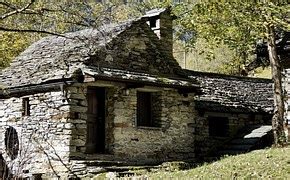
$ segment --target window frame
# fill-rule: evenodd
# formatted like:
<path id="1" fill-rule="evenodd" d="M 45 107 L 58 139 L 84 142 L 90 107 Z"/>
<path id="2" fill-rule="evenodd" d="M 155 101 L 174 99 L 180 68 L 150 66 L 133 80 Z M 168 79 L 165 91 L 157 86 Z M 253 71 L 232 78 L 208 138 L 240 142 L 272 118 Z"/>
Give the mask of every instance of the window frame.
<path id="1" fill-rule="evenodd" d="M 29 97 L 24 97 L 26 98 L 22 98 L 22 116 L 30 116 L 31 112 L 30 114 L 30 104 Z"/>

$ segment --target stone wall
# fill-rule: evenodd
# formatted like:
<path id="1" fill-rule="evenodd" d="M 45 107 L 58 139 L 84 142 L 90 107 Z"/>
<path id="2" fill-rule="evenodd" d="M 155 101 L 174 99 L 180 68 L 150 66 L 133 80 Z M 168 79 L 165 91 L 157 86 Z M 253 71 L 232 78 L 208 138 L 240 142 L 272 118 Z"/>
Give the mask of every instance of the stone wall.
<path id="1" fill-rule="evenodd" d="M 29 176 L 40 173 L 54 174 L 53 171 L 56 171 L 60 175 L 68 170 L 62 163 L 67 163 L 69 158 L 71 133 L 71 125 L 69 122 L 69 108 L 68 103 L 64 97 L 62 92 L 48 92 L 46 93 L 42 93 L 31 95 L 29 95 L 19 98 L 0 99 L 0 106 L 0 151 L 14 174 L 19 175 L 24 174 L 25 176 Z M 7 150 L 6 141 L 8 137 L 6 132 L 9 127 L 15 129 L 17 133 L 18 142 L 9 147 L 15 147 L 19 149 L 16 156 L 12 157 Z M 28 98 L 30 106 L 30 116 L 22 116 L 23 108 L 23 98 Z"/>
<path id="2" fill-rule="evenodd" d="M 124 32 L 120 34 L 104 47 L 100 47 L 96 54 L 90 57 L 84 64 L 97 67 L 106 67 L 110 68 L 136 72 L 146 73 L 160 75 L 164 76 L 164 74 L 174 76 L 177 69 L 181 70 L 181 68 L 171 54 L 173 50 L 169 50 L 170 44 L 167 44 L 168 48 L 160 48 L 166 45 L 162 43 L 170 43 L 170 39 L 166 40 L 164 39 L 171 36 L 172 40 L 172 34 L 164 35 L 169 32 L 169 28 L 162 29 L 165 31 L 163 37 L 164 40 L 159 40 L 158 38 L 145 22 L 135 22 L 135 25 L 131 27 Z M 164 24 L 170 24 L 169 19 L 164 19 Z"/>
<path id="3" fill-rule="evenodd" d="M 160 116 L 155 118 L 159 127 L 138 127 L 136 123 L 137 99 L 136 93 L 138 89 L 124 89 L 124 85 L 115 85 L 110 87 L 106 87 L 106 150 L 107 154 L 113 154 L 115 159 L 124 160 L 139 163 L 154 163 L 172 159 L 194 159 L 194 120 L 195 113 L 193 99 L 193 95 L 185 97 L 173 89 L 158 88 L 153 90 L 154 96 L 158 96 L 158 104 L 153 105 L 155 113 Z M 86 100 L 85 95 L 87 86 L 101 86 L 97 83 L 89 83 L 85 84 L 76 84 L 72 87 L 68 87 L 68 98 L 74 98 L 69 102 L 74 102 L 79 105 L 75 108 L 71 108 L 71 113 L 78 116 L 71 120 L 74 124 L 78 122 L 77 126 L 72 129 L 72 139 L 70 155 L 72 159 L 83 159 L 90 156 L 85 153 L 86 125 Z"/>
<path id="4" fill-rule="evenodd" d="M 49 176 L 54 176 L 54 171 L 60 176 L 64 176 L 76 174 L 85 175 L 87 170 L 79 167 L 86 167 L 85 163 L 74 166 L 73 161 L 84 162 L 88 159 L 93 159 L 97 160 L 100 156 L 102 160 L 108 155 L 115 160 L 121 160 L 137 164 L 156 163 L 169 160 L 195 160 L 194 143 L 195 120 L 194 95 L 190 94 L 187 96 L 180 94 L 176 90 L 169 88 L 163 88 L 151 87 L 126 89 L 126 85 L 121 83 L 103 82 L 98 81 L 89 83 L 76 83 L 70 86 L 66 87 L 64 91 L 41 93 L 25 96 L 18 98 L 1 99 L 0 110 L 1 125 L 0 134 L 0 150 L 8 164 L 13 167 L 15 174 L 23 174 L 30 177 L 33 174 L 45 174 Z M 89 86 L 94 86 L 105 87 L 106 91 L 106 117 L 105 121 L 106 131 L 105 137 L 106 151 L 104 156 L 99 154 L 86 154 L 87 124 L 87 98 L 86 93 Z M 157 127 L 138 127 L 136 123 L 137 99 L 137 90 L 153 92 L 153 97 L 156 101 L 153 105 L 153 112 Z M 10 126 L 16 129 L 19 141 L 19 151 L 16 159 L 11 159 L 5 145 L 5 132 Z M 23 98 L 29 98 L 30 110 L 30 116 L 23 116 Z"/>
<path id="5" fill-rule="evenodd" d="M 160 91 L 161 101 L 159 105 L 161 108 L 160 116 L 157 120 L 161 126 L 159 127 L 138 127 L 136 124 L 136 90 L 132 89 L 129 96 L 123 96 L 124 100 L 115 103 L 115 114 L 114 145 L 113 152 L 118 156 L 134 160 L 140 162 L 159 162 L 167 160 L 188 160 L 194 158 L 194 129 L 191 125 L 195 123 L 194 120 L 195 113 L 194 110 L 194 105 L 192 100 L 192 96 L 184 97 L 173 90 Z M 120 112 L 127 112 L 125 114 Z M 122 124 L 121 126 L 117 124 Z"/>

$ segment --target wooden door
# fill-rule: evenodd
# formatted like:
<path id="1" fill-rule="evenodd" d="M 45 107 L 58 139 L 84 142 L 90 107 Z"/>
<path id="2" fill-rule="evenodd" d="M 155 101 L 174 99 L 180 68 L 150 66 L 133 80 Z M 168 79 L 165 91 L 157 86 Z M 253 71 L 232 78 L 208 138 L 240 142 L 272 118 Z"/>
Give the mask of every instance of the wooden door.
<path id="1" fill-rule="evenodd" d="M 87 91 L 87 100 L 88 104 L 87 119 L 87 135 L 86 152 L 89 153 L 104 153 L 105 149 L 105 90 L 106 89 L 102 88 L 89 87 Z"/>

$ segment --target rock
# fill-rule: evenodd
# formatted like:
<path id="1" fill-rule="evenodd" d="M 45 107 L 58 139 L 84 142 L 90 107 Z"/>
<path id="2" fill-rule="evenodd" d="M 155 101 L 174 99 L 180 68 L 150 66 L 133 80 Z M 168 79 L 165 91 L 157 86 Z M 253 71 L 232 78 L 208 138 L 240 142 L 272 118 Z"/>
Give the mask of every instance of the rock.
<path id="1" fill-rule="evenodd" d="M 113 172 L 110 172 L 106 173 L 106 178 L 110 179 L 114 179 L 117 178 L 117 173 Z"/>

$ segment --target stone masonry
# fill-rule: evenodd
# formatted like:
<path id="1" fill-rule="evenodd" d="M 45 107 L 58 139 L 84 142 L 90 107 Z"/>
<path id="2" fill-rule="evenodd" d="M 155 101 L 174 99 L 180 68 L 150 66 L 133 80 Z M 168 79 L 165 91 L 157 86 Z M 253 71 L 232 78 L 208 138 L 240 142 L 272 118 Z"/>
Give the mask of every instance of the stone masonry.
<path id="1" fill-rule="evenodd" d="M 120 85 L 106 88 L 106 145 L 106 150 L 108 154 L 112 154 L 116 160 L 125 160 L 137 164 L 157 163 L 167 160 L 185 160 L 194 159 L 194 127 L 191 125 L 194 124 L 194 112 L 193 95 L 186 97 L 178 93 L 173 89 L 165 89 L 161 88 L 157 90 L 160 100 L 158 105 L 160 109 L 159 117 L 156 117 L 161 127 L 138 127 L 136 124 L 136 108 L 137 102 L 136 93 L 139 89 L 131 89 L 125 94 L 122 85 Z M 85 154 L 85 144 L 86 124 L 85 114 L 86 104 L 84 96 L 87 86 L 97 86 L 97 83 L 90 83 L 86 84 L 76 84 L 72 87 L 68 88 L 70 92 L 78 92 L 78 95 L 74 93 L 68 95 L 68 97 L 73 97 L 76 104 L 82 104 L 71 110 L 73 114 L 79 114 L 77 118 L 70 121 L 80 123 L 72 129 L 72 139 L 71 144 L 72 150 L 70 154 L 71 159 L 84 159 L 89 156 L 92 158 L 94 156 Z"/>
<path id="2" fill-rule="evenodd" d="M 198 112 L 198 116 L 196 116 L 196 126 L 195 137 L 196 157 L 201 159 L 209 153 L 217 149 L 236 135 L 241 129 L 252 125 L 271 124 L 271 121 L 273 109 L 273 99 L 272 82 L 270 79 L 266 79 L 243 77 L 225 75 L 212 73 L 190 71 L 186 71 L 190 73 L 192 78 L 196 78 L 201 84 L 202 90 L 202 94 L 196 97 L 195 102 L 195 107 Z M 228 131 L 226 137 L 210 136 L 209 129 L 209 118 L 215 118 L 217 122 L 222 118 L 227 118 L 228 122 L 228 129 L 223 131 Z"/>
<path id="3" fill-rule="evenodd" d="M 1 120 L 0 137 L 0 150 L 9 167 L 11 168 L 14 175 L 21 175 L 24 171 L 29 175 L 42 173 L 53 174 L 53 171 L 57 171 L 60 174 L 67 171 L 66 167 L 62 164 L 68 162 L 69 158 L 69 152 L 71 151 L 70 142 L 72 132 L 71 129 L 72 124 L 69 122 L 70 108 L 67 101 L 61 92 L 49 92 L 45 93 L 42 93 L 24 96 L 23 98 L 29 98 L 30 108 L 30 116 L 22 116 L 23 109 L 22 108 L 22 98 L 18 98 L 0 99 L 0 116 Z M 19 150 L 16 159 L 12 159 L 7 153 L 7 149 L 5 147 L 5 132 L 9 126 L 16 129 L 19 140 Z"/>
<path id="4" fill-rule="evenodd" d="M 84 160 L 89 156 L 85 153 L 86 135 L 86 114 L 87 110 L 86 89 L 89 86 L 96 86 L 96 83 L 88 83 L 84 84 L 78 83 L 68 87 L 64 91 L 43 93 L 39 94 L 24 96 L 30 99 L 31 111 L 30 116 L 22 117 L 22 98 L 11 98 L 1 101 L 1 120 L 1 151 L 7 160 L 9 165 L 13 166 L 14 173 L 22 174 L 24 171 L 29 175 L 42 173 L 54 175 L 53 170 L 60 176 L 67 176 L 66 173 L 70 172 L 72 168 L 69 160 Z M 156 163 L 168 160 L 194 160 L 194 138 L 193 134 L 195 130 L 193 126 L 195 113 L 192 94 L 186 97 L 176 92 L 174 89 L 158 89 L 160 113 L 160 117 L 157 117 L 161 127 L 138 127 L 136 124 L 136 93 L 137 89 L 129 89 L 129 94 L 124 94 L 123 87 L 119 86 L 107 87 L 106 106 L 106 145 L 107 153 L 113 155 L 115 159 L 130 161 L 137 164 Z M 11 160 L 6 153 L 4 136 L 6 128 L 10 126 L 16 129 L 20 140 L 20 150 L 16 159 Z M 73 172 L 74 175 L 80 172 Z"/>

